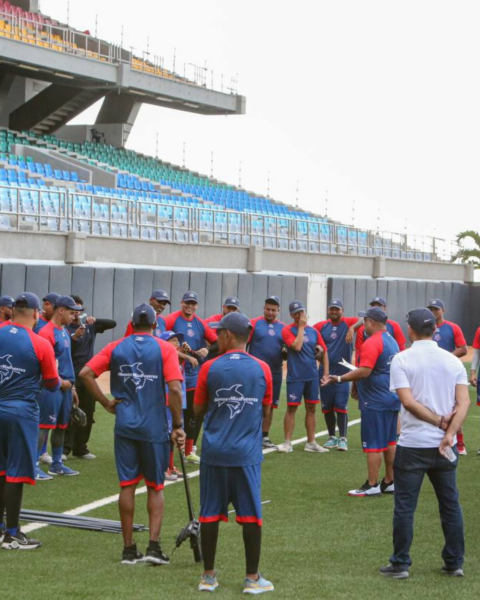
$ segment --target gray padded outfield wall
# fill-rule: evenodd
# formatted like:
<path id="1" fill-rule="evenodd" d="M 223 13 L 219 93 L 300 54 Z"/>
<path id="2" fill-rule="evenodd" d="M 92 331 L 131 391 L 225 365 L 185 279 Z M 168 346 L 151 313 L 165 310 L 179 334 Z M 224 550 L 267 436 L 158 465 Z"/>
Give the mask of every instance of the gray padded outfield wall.
<path id="1" fill-rule="evenodd" d="M 178 310 L 181 297 L 185 291 L 195 290 L 199 297 L 198 315 L 202 318 L 221 312 L 222 302 L 227 295 L 239 296 L 242 312 L 251 317 L 261 316 L 265 298 L 273 294 L 281 298 L 282 306 L 281 319 L 289 323 L 288 303 L 295 299 L 307 303 L 308 276 L 274 275 L 155 269 L 56 265 L 9 263 L 2 263 L 0 267 L 0 293 L 15 296 L 26 290 L 36 293 L 41 298 L 51 291 L 63 294 L 76 294 L 82 298 L 88 313 L 100 318 L 113 318 L 118 322 L 115 329 L 97 337 L 96 351 L 100 350 L 106 343 L 122 337 L 134 306 L 149 299 L 153 289 L 161 288 L 168 291 L 172 300 L 172 310 Z M 167 306 L 164 314 L 171 312 Z"/>
<path id="2" fill-rule="evenodd" d="M 462 328 L 468 344 L 472 344 L 475 331 L 480 325 L 480 287 L 459 283 L 443 282 L 439 283 L 403 280 L 385 280 L 345 278 L 328 278 L 328 300 L 335 298 L 343 299 L 346 316 L 356 316 L 358 312 L 367 309 L 370 301 L 376 296 L 381 296 L 386 298 L 388 305 L 388 314 L 391 319 L 398 321 L 406 333 L 405 315 L 410 309 L 424 306 L 435 297 L 444 300 L 446 310 L 445 315 L 446 319 L 456 323 Z M 473 301 L 474 296 L 478 301 Z"/>

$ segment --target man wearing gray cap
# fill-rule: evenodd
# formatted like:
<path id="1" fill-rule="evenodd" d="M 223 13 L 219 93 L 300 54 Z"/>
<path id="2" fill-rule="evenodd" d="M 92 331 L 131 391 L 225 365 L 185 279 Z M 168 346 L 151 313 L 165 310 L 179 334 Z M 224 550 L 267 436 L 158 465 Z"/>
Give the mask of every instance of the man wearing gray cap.
<path id="1" fill-rule="evenodd" d="M 470 403 L 467 377 L 464 366 L 458 358 L 438 347 L 433 339 L 436 329 L 435 316 L 426 308 L 417 308 L 407 314 L 408 335 L 412 343 L 412 347 L 392 359 L 390 388 L 397 393 L 402 404 L 401 432 L 394 464 L 395 474 L 395 505 L 393 523 L 393 553 L 387 566 L 380 569 L 380 574 L 397 579 L 408 578 L 411 564 L 410 549 L 412 543 L 414 516 L 420 491 L 425 475 L 429 478 L 437 497 L 445 543 L 442 553 L 443 565 L 441 569 L 442 574 L 458 577 L 463 576 L 464 549 L 464 531 L 462 511 L 460 507 L 456 479 L 456 470 L 458 463 L 458 451 L 456 447 L 456 433 L 466 417 Z"/>

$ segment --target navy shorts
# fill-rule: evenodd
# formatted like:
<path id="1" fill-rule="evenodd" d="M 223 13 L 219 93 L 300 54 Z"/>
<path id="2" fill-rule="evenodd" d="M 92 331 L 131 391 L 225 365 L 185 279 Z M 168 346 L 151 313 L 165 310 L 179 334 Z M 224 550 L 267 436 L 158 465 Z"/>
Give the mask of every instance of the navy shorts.
<path id="1" fill-rule="evenodd" d="M 67 429 L 70 420 L 73 398 L 71 390 L 63 391 L 59 389 L 53 393 L 43 389 L 39 398 L 40 416 L 40 423 L 39 427 L 42 429 Z"/>
<path id="2" fill-rule="evenodd" d="M 342 413 L 348 413 L 348 404 L 350 389 L 349 383 L 345 382 L 346 383 L 336 383 L 321 388 L 321 401 L 323 413 L 337 412 Z"/>
<path id="3" fill-rule="evenodd" d="M 6 476 L 6 481 L 14 483 L 27 483 L 35 486 L 35 467 L 37 456 L 38 430 L 38 420 L 34 419 L 30 419 L 5 411 L 0 411 L 0 476 Z"/>
<path id="4" fill-rule="evenodd" d="M 387 450 L 389 446 L 395 446 L 397 442 L 397 431 L 398 411 L 385 411 L 361 410 L 361 436 L 363 451 L 367 453 L 372 452 L 383 452 Z"/>
<path id="5" fill-rule="evenodd" d="M 287 382 L 287 402 L 288 406 L 296 406 L 300 405 L 303 397 L 306 403 L 312 404 L 316 404 L 320 402 L 320 396 L 319 379 L 307 381 Z"/>
<path id="6" fill-rule="evenodd" d="M 479 405 L 480 407 L 480 378 L 477 379 L 477 405 Z M 476 376 L 478 377 L 478 375 Z"/>
<path id="7" fill-rule="evenodd" d="M 283 372 L 282 371 L 278 372 L 272 372 L 273 393 L 272 400 L 272 408 L 278 408 L 279 404 L 281 389 L 283 381 Z"/>
<path id="8" fill-rule="evenodd" d="M 145 479 L 145 484 L 157 491 L 164 488 L 165 472 L 167 470 L 169 462 L 170 446 L 169 441 L 156 443 L 152 442 L 146 442 L 121 436 L 115 434 L 114 443 L 115 457 L 120 486 L 124 487 L 137 484 L 143 479 Z"/>
<path id="9" fill-rule="evenodd" d="M 228 507 L 231 502 L 236 512 L 236 522 L 241 523 L 257 523 L 260 527 L 262 523 L 261 486 L 261 463 L 256 465 L 224 467 L 207 465 L 200 462 L 200 511 L 199 522 L 204 523 L 223 521 L 228 522 Z"/>

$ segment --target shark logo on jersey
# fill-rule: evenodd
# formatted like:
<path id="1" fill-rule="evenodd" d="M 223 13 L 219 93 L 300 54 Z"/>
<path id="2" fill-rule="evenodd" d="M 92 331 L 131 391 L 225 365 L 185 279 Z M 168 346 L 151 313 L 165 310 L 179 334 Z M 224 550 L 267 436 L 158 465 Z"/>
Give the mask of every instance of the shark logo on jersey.
<path id="1" fill-rule="evenodd" d="M 12 377 L 13 373 L 13 366 L 9 360 L 13 355 L 6 355 L 1 357 L 0 358 L 0 385 L 7 381 Z"/>
<path id="2" fill-rule="evenodd" d="M 258 398 L 245 398 L 239 390 L 242 386 L 242 384 L 237 384 L 230 387 L 217 390 L 214 401 L 220 407 L 226 404 L 230 411 L 230 419 L 232 419 L 243 411 L 245 405 L 248 404 L 251 406 L 258 402 Z"/>
<path id="3" fill-rule="evenodd" d="M 132 381 L 135 387 L 136 391 L 142 390 L 146 382 L 158 379 L 158 375 L 149 375 L 144 373 L 140 368 L 141 362 L 138 362 L 131 365 L 124 365 L 120 366 L 120 373 L 117 375 L 122 378 L 124 382 Z"/>

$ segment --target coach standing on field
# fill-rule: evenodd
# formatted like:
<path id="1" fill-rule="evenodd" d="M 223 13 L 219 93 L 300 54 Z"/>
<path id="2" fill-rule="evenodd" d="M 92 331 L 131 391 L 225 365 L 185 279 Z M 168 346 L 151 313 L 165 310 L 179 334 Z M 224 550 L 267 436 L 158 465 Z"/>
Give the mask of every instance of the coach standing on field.
<path id="1" fill-rule="evenodd" d="M 436 328 L 434 315 L 425 307 L 408 312 L 408 335 L 413 343 L 412 347 L 394 358 L 391 367 L 391 389 L 397 392 L 402 404 L 402 426 L 394 465 L 395 477 L 395 506 L 393 522 L 393 538 L 394 548 L 389 565 L 380 569 L 382 575 L 400 579 L 408 577 L 411 564 L 410 549 L 412 543 L 414 515 L 424 476 L 428 475 L 437 496 L 445 542 L 442 554 L 443 562 L 442 573 L 452 576 L 463 576 L 464 548 L 464 533 L 463 518 L 456 481 L 456 470 L 458 462 L 458 451 L 456 447 L 456 433 L 466 417 L 469 406 L 468 383 L 464 366 L 458 358 L 438 347 L 433 338 Z"/>

